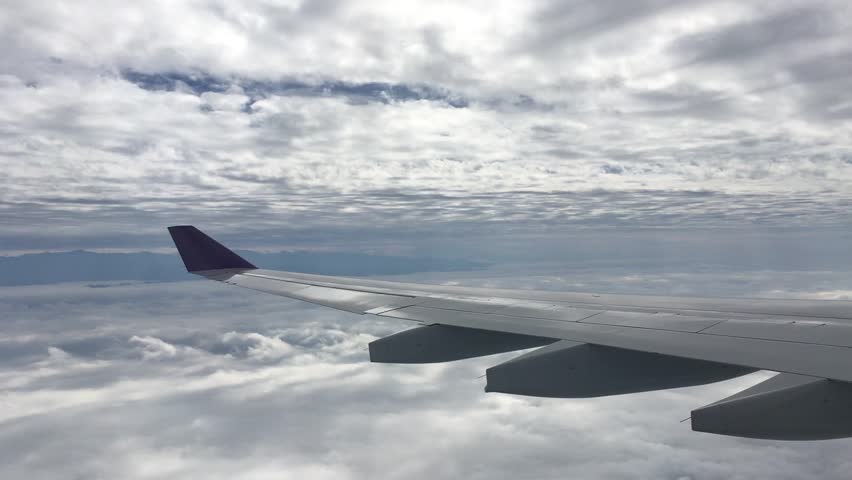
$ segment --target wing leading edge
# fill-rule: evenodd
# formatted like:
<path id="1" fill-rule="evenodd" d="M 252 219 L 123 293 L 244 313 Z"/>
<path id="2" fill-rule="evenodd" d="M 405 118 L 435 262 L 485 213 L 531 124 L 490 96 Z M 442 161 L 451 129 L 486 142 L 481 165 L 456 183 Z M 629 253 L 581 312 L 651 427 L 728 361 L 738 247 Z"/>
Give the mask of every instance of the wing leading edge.
<path id="1" fill-rule="evenodd" d="M 480 289 L 313 275 L 260 269 L 192 226 L 169 227 L 169 231 L 188 271 L 213 280 L 351 312 L 413 321 L 420 326 L 370 343 L 371 362 L 420 363 L 441 362 L 537 347 L 530 352 L 487 370 L 487 391 L 562 398 L 594 397 L 712 383 L 763 369 L 782 373 L 752 388 L 693 411 L 692 428 L 697 431 L 755 438 L 801 440 L 852 437 L 852 368 L 852 302 L 830 302 L 660 297 Z"/>

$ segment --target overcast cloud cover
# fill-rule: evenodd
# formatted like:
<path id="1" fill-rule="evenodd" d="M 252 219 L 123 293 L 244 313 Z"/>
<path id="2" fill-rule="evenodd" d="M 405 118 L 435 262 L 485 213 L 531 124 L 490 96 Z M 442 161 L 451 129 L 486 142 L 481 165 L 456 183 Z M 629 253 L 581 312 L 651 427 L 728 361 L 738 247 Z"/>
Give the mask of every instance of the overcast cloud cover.
<path id="1" fill-rule="evenodd" d="M 264 252 L 292 251 L 440 259 L 432 267 L 464 258 L 475 272 L 429 273 L 398 260 L 414 280 L 514 287 L 658 293 L 850 298 L 852 273 L 852 9 L 848 1 L 477 1 L 465 2 L 221 1 L 71 2 L 0 0 L 0 255 L 83 249 L 107 252 L 174 252 L 163 227 L 193 222 L 232 246 Z M 428 367 L 369 365 L 366 343 L 406 327 L 216 285 L 190 281 L 166 284 L 69 284 L 0 287 L 0 477 L 9 478 L 727 478 L 847 478 L 849 440 L 805 443 L 756 442 L 694 433 L 678 421 L 694 409 L 760 380 L 765 372 L 719 385 L 588 401 L 529 399 L 482 392 L 480 376 L 496 357 Z M 362 274 L 388 273 L 379 268 L 359 267 Z"/>
<path id="2" fill-rule="evenodd" d="M 441 225 L 476 228 L 506 223 L 554 226 L 702 224 L 704 212 L 724 223 L 847 225 L 852 175 L 850 5 L 844 1 L 621 1 L 511 2 L 300 1 L 80 2 L 60 6 L 54 2 L 5 0 L 0 17 L 0 157 L 4 172 L 0 197 L 4 251 L 55 248 L 79 238 L 81 246 L 144 248 L 162 239 L 162 224 L 191 222 L 252 228 L 263 245 L 299 232 L 430 231 Z"/>

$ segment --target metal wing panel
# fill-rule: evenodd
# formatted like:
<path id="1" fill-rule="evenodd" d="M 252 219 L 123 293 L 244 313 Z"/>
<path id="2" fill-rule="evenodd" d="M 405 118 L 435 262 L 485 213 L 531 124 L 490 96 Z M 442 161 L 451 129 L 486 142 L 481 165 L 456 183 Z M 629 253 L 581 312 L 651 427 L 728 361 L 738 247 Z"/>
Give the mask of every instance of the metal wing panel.
<path id="1" fill-rule="evenodd" d="M 852 328 L 843 324 L 816 326 L 810 323 L 793 327 L 786 321 L 752 320 L 735 320 L 721 321 L 717 318 L 703 318 L 699 316 L 620 312 L 565 307 L 527 302 L 515 308 L 511 301 L 501 304 L 495 299 L 480 301 L 469 299 L 458 300 L 401 294 L 396 295 L 359 290 L 357 285 L 337 286 L 319 286 L 314 279 L 297 279 L 309 284 L 240 273 L 218 278 L 228 283 L 357 313 L 378 312 L 383 316 L 416 321 L 428 324 L 441 324 L 568 340 L 777 371 L 852 381 L 852 371 L 845 367 L 852 362 Z M 431 305 L 451 308 L 433 308 L 417 305 L 426 302 Z M 501 314 L 511 312 L 514 308 L 525 316 Z"/>
<path id="2" fill-rule="evenodd" d="M 595 324 L 587 322 L 571 322 L 452 311 L 413 306 L 387 312 L 383 316 L 419 321 L 430 324 L 441 324 L 563 339 L 593 344 L 742 366 L 754 368 L 822 377 L 845 381 L 852 381 L 852 369 L 847 368 L 852 362 L 852 348 L 785 341 L 757 339 L 615 325 Z"/>
<path id="3" fill-rule="evenodd" d="M 622 312 L 606 311 L 582 320 L 587 323 L 643 328 L 697 333 L 725 321 L 717 318 L 709 318 L 676 314 L 656 313 Z"/>
<path id="4" fill-rule="evenodd" d="M 457 299 L 434 297 L 423 297 L 423 299 L 418 305 L 435 308 L 481 313 L 492 313 L 506 307 L 512 303 L 512 300 L 485 297 L 483 298 L 461 300 Z"/>
<path id="5" fill-rule="evenodd" d="M 602 312 L 600 310 L 579 308 L 567 306 L 525 303 L 507 306 L 492 313 L 499 315 L 536 318 L 552 320 L 569 321 L 580 321 L 594 316 Z"/>
<path id="6" fill-rule="evenodd" d="M 764 320 L 731 320 L 720 323 L 708 329 L 703 333 L 729 336 L 800 342 L 847 347 L 852 347 L 852 325 L 836 323 L 827 323 L 823 320 L 783 320 L 768 319 Z"/>
<path id="7" fill-rule="evenodd" d="M 461 300 L 445 298 L 425 297 L 419 297 L 417 305 L 426 308 L 433 308 L 474 313 L 483 313 L 507 316 L 526 317 L 567 321 L 578 321 L 602 312 L 600 310 L 592 310 L 544 303 L 524 302 L 497 298 L 469 299 Z"/>
<path id="8" fill-rule="evenodd" d="M 440 324 L 577 341 L 594 344 L 777 371 L 852 381 L 852 370 L 845 367 L 852 361 L 852 326 L 838 324 L 817 326 L 811 323 L 792 327 L 785 321 L 751 320 L 723 320 L 692 315 L 673 315 L 574 308 L 543 303 L 502 301 L 498 299 L 457 299 L 422 296 L 416 297 L 409 291 L 397 294 L 379 293 L 374 286 L 347 285 L 343 287 L 309 278 L 299 278 L 292 281 L 247 273 L 235 273 L 218 279 L 228 283 L 357 313 L 376 312 L 383 316 L 416 321 L 428 324 Z M 502 313 L 517 313 L 525 315 L 506 315 Z"/>
<path id="9" fill-rule="evenodd" d="M 238 273 L 222 278 L 216 278 L 224 283 L 282 296 L 360 314 L 383 307 L 391 309 L 418 303 L 414 297 L 402 295 L 393 295 L 312 285 L 272 279 Z"/>
<path id="10" fill-rule="evenodd" d="M 837 300 L 744 299 L 740 298 L 669 297 L 663 296 L 595 294 L 587 293 L 497 289 L 444 285 L 433 285 L 403 282 L 393 282 L 363 278 L 341 277 L 257 269 L 243 272 L 247 275 L 338 288 L 361 289 L 378 293 L 474 300 L 478 298 L 497 298 L 509 302 L 530 302 L 595 309 L 604 308 L 608 310 L 681 313 L 697 316 L 727 314 L 731 317 L 746 317 L 759 316 L 852 319 L 852 302 Z"/>

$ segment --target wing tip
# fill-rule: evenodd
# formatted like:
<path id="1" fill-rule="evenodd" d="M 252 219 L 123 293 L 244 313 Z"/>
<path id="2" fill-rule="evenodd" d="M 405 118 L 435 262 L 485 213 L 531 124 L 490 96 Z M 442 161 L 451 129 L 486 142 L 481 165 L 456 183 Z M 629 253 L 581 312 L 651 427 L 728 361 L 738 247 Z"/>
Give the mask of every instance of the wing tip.
<path id="1" fill-rule="evenodd" d="M 257 267 L 192 225 L 174 225 L 167 228 L 188 272 L 193 272 L 209 270 L 232 269 L 256 269 Z"/>

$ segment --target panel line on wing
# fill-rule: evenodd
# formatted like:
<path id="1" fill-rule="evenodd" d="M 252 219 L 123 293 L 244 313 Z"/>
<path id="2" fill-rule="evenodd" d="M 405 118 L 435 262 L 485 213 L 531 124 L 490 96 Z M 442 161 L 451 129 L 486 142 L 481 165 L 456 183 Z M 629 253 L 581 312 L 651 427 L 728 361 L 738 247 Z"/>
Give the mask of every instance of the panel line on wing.
<path id="1" fill-rule="evenodd" d="M 583 321 L 589 318 L 605 315 L 607 311 L 597 312 L 582 320 L 561 320 L 538 317 L 523 317 L 491 313 L 471 312 L 413 305 L 411 306 L 404 306 L 394 311 L 395 315 L 381 315 L 401 319 L 425 321 L 440 324 L 457 324 L 462 326 L 466 324 L 454 322 L 451 316 L 440 316 L 432 319 L 427 311 L 425 316 L 416 314 L 422 309 L 444 312 L 451 312 L 456 311 L 467 315 L 458 317 L 464 322 L 470 322 L 469 326 L 476 328 L 487 328 L 491 322 L 498 324 L 506 323 L 507 320 L 516 319 L 538 320 L 541 327 L 554 322 L 571 324 L 573 323 L 611 327 L 619 329 L 628 329 L 648 331 L 671 332 L 723 338 L 728 338 L 777 342 L 852 349 L 852 338 L 849 344 L 831 343 L 821 343 L 769 337 L 765 337 L 711 333 L 703 332 L 708 329 L 725 321 L 718 322 L 699 331 L 683 330 L 668 328 L 657 328 L 653 327 L 620 323 L 594 322 Z M 489 319 L 476 317 L 494 317 Z"/>
<path id="2" fill-rule="evenodd" d="M 385 291 L 379 291 L 360 288 L 353 288 L 350 286 L 339 286 L 339 284 L 317 282 L 299 281 L 275 277 L 266 275 L 244 272 L 239 275 L 267 279 L 282 282 L 312 286 L 359 292 L 364 293 L 368 293 L 384 295 L 390 295 L 411 298 L 417 298 L 416 295 L 397 293 L 388 293 Z"/>

